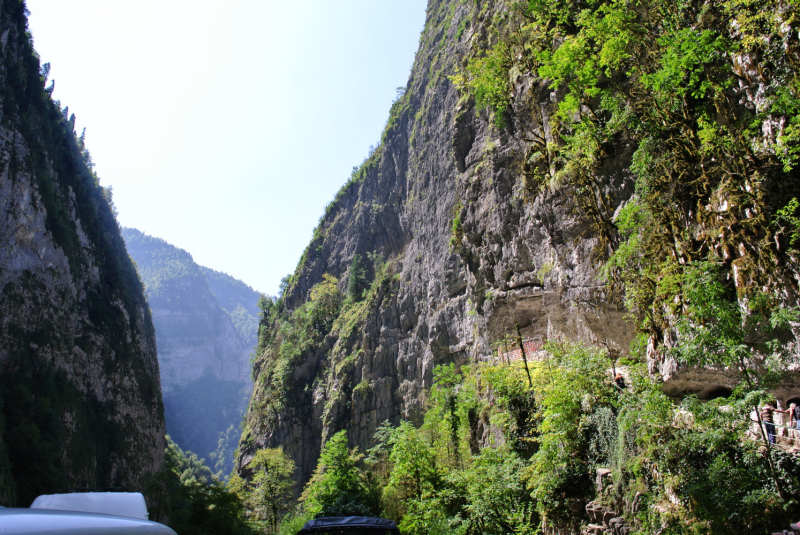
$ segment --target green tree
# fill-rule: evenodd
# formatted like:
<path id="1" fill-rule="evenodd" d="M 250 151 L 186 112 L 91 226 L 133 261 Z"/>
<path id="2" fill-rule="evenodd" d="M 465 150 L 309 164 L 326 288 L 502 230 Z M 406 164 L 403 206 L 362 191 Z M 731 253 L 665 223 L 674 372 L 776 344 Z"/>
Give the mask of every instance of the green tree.
<path id="1" fill-rule="evenodd" d="M 294 462 L 284 453 L 282 447 L 272 449 L 262 449 L 257 452 L 250 464 L 254 469 L 252 480 L 253 488 L 251 498 L 256 515 L 270 527 L 272 531 L 276 531 L 281 516 L 288 510 L 292 494 L 293 481 L 292 477 L 295 470 Z"/>
<path id="2" fill-rule="evenodd" d="M 532 372 L 533 382 L 540 410 L 541 419 L 538 423 L 538 450 L 533 456 L 524 476 L 537 503 L 537 507 L 542 517 L 553 519 L 567 519 L 573 516 L 570 510 L 570 503 L 591 494 L 593 467 L 588 466 L 589 444 L 586 434 L 587 417 L 600 407 L 614 407 L 618 397 L 614 389 L 607 369 L 608 360 L 606 352 L 571 343 L 549 343 L 546 347 L 553 357 L 546 363 L 536 363 Z"/>
<path id="3" fill-rule="evenodd" d="M 393 466 L 387 485 L 387 490 L 401 500 L 415 500 L 419 501 L 431 494 L 438 485 L 439 479 L 435 463 L 435 456 L 430 444 L 424 440 L 423 434 L 408 421 L 403 421 L 393 432 L 389 440 L 391 451 L 389 458 Z"/>
<path id="4" fill-rule="evenodd" d="M 790 323 L 798 319 L 797 310 L 780 307 L 776 300 L 765 294 L 755 294 L 741 305 L 724 281 L 717 264 L 709 262 L 696 262 L 688 265 L 683 271 L 680 281 L 682 306 L 680 319 L 677 323 L 681 343 L 671 352 L 680 362 L 690 365 L 708 366 L 738 369 L 749 390 L 761 389 L 773 386 L 776 380 L 786 371 L 787 351 L 786 343 L 792 339 Z"/>
<path id="5" fill-rule="evenodd" d="M 324 274 L 322 281 L 313 287 L 310 293 L 310 302 L 312 303 L 311 314 L 314 327 L 321 332 L 328 332 L 333 322 L 337 317 L 340 311 L 342 304 L 341 294 L 338 289 L 338 280 L 334 277 L 328 274 Z"/>
<path id="6" fill-rule="evenodd" d="M 260 310 L 262 315 L 260 319 L 265 319 L 269 318 L 271 312 L 275 304 L 276 299 L 273 297 L 262 293 L 257 303 L 257 305 Z"/>
<path id="7" fill-rule="evenodd" d="M 466 534 L 503 535 L 507 533 L 531 533 L 538 525 L 538 517 L 535 510 L 535 503 L 532 499 L 525 483 L 520 476 L 527 464 L 513 451 L 505 447 L 487 447 L 471 459 L 472 463 L 467 469 L 454 472 L 450 477 L 451 483 L 454 487 L 463 489 L 465 501 L 463 519 L 463 528 Z"/>
<path id="8" fill-rule="evenodd" d="M 221 480 L 227 480 L 233 467 L 233 459 L 240 433 L 235 427 L 231 424 L 226 431 L 219 433 L 217 442 L 218 446 L 216 451 L 210 454 L 211 461 L 214 461 L 214 468 L 216 471 L 216 477 Z"/>
<path id="9" fill-rule="evenodd" d="M 353 258 L 349 266 L 347 292 L 349 298 L 353 301 L 361 301 L 366 284 L 366 271 L 360 254 L 354 254 Z"/>
<path id="10" fill-rule="evenodd" d="M 153 519 L 157 521 L 165 521 L 180 535 L 210 535 L 220 533 L 227 533 L 233 535 L 251 535 L 253 532 L 244 515 L 244 506 L 239 496 L 221 484 L 212 474 L 210 469 L 192 452 L 185 452 L 167 436 L 167 443 L 164 468 L 153 477 L 148 486 L 147 492 L 151 501 L 150 510 Z"/>
<path id="11" fill-rule="evenodd" d="M 284 452 L 282 448 L 268 448 L 258 450 L 247 466 L 248 470 L 252 471 L 252 476 L 246 480 L 234 473 L 228 485 L 232 492 L 236 493 L 244 502 L 248 516 L 253 523 L 257 524 L 271 533 L 277 532 L 280 521 L 290 509 L 292 496 L 293 476 L 295 469 L 294 463 Z"/>
<path id="12" fill-rule="evenodd" d="M 399 524 L 400 531 L 404 535 L 464 535 L 464 529 L 451 524 L 452 517 L 448 514 L 441 499 L 432 498 L 422 501 L 414 500 L 406 504 L 407 510 Z"/>
<path id="13" fill-rule="evenodd" d="M 458 397 L 459 390 L 463 391 L 462 376 L 456 371 L 455 364 L 441 365 L 434 368 L 434 383 L 431 389 L 431 406 L 425 416 L 425 427 L 432 436 L 433 442 L 437 444 L 438 462 L 444 467 L 456 467 L 462 462 L 462 443 L 460 435 L 462 428 L 462 414 L 465 403 L 464 395 L 460 401 Z"/>
<path id="14" fill-rule="evenodd" d="M 331 437 L 324 445 L 316 468 L 301 497 L 305 510 L 314 517 L 325 516 L 375 516 L 379 514 L 379 500 L 371 491 L 366 476 L 359 466 L 363 457 L 355 450 L 348 449 L 346 431 L 342 430 Z"/>

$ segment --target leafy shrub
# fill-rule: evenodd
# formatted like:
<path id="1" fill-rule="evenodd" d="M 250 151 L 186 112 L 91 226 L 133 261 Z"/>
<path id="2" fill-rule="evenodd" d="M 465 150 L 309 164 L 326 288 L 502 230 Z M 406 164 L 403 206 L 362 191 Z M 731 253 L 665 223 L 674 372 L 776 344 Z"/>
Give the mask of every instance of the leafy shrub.
<path id="1" fill-rule="evenodd" d="M 329 516 L 378 516 L 378 498 L 373 495 L 367 481 L 367 477 L 359 467 L 359 463 L 362 457 L 354 450 L 349 450 L 347 446 L 347 435 L 345 431 L 340 431 L 331 437 L 323 447 L 316 470 L 301 496 L 305 512 L 314 517 Z"/>
<path id="2" fill-rule="evenodd" d="M 349 298 L 354 301 L 360 301 L 362 297 L 363 292 L 366 281 L 366 276 L 365 269 L 363 265 L 361 255 L 355 253 L 350 264 L 348 272 L 348 276 L 347 293 Z"/>
<path id="3" fill-rule="evenodd" d="M 295 469 L 294 462 L 284 453 L 282 448 L 267 448 L 258 450 L 246 467 L 252 474 L 248 480 L 244 480 L 237 475 L 233 476 L 229 483 L 229 488 L 240 497 L 244 504 L 250 523 L 261 527 L 269 532 L 277 532 L 280 521 L 290 509 L 290 503 L 292 498 L 293 476 Z"/>
<path id="4" fill-rule="evenodd" d="M 212 474 L 209 468 L 191 452 L 185 452 L 167 436 L 165 467 L 153 477 L 148 486 L 148 495 L 151 501 L 150 507 L 151 517 L 157 521 L 165 521 L 180 535 L 210 535 L 220 533 L 228 533 L 232 535 L 248 535 L 255 533 L 246 520 L 244 514 L 244 506 L 239 496 L 220 483 Z"/>

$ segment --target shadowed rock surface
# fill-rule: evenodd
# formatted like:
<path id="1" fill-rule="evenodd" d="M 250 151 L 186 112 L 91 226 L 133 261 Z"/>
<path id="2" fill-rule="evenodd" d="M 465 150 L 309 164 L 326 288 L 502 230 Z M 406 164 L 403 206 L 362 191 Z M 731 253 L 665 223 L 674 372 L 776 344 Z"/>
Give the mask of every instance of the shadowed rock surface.
<path id="1" fill-rule="evenodd" d="M 35 496 L 74 488 L 121 487 L 130 491 L 143 491 L 150 475 L 163 466 L 165 430 L 154 329 L 141 283 L 129 258 L 114 215 L 110 192 L 102 188 L 91 169 L 91 158 L 74 131 L 74 117 L 49 97 L 53 87 L 45 88 L 48 66 L 41 67 L 29 36 L 24 2 L 0 0 L 0 255 L 0 504 L 28 506 Z"/>

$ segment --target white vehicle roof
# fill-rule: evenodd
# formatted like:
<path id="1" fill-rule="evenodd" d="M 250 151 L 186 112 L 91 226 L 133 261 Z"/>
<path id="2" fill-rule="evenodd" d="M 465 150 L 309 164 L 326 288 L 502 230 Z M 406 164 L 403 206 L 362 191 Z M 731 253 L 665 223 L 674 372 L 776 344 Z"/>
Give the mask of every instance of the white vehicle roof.
<path id="1" fill-rule="evenodd" d="M 144 498 L 141 493 L 114 492 L 77 492 L 64 494 L 41 495 L 37 497 L 31 505 L 30 509 L 40 509 L 74 511 L 122 516 L 148 520 L 148 512 Z"/>
<path id="2" fill-rule="evenodd" d="M 93 513 L 40 509 L 8 508 L 0 508 L 0 535 L 146 535 L 176 535 L 173 530 L 164 525 L 146 520 L 127 517 Z"/>

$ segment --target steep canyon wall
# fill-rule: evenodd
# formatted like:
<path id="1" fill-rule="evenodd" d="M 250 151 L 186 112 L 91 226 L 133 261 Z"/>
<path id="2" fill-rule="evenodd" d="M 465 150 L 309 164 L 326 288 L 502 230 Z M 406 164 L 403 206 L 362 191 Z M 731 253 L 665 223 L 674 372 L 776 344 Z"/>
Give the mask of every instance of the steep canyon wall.
<path id="1" fill-rule="evenodd" d="M 167 431 L 181 447 L 207 459 L 209 466 L 215 467 L 209 456 L 217 451 L 219 434 L 239 425 L 251 388 L 250 355 L 256 343 L 258 293 L 232 277 L 197 265 L 188 252 L 135 229 L 125 228 L 123 234 L 130 255 L 135 260 L 145 286 L 155 326 Z M 230 444 L 225 454 L 227 458 L 226 469 L 230 471 L 234 444 Z"/>
<path id="2" fill-rule="evenodd" d="M 165 432 L 154 328 L 141 284 L 126 251 L 112 208 L 110 192 L 100 187 L 81 137 L 74 135 L 74 117 L 49 97 L 53 87 L 45 88 L 48 66 L 40 66 L 28 31 L 25 4 L 17 0 L 1 0 L 0 5 L 0 273 L 0 504 L 28 506 L 37 494 L 65 491 L 70 488 L 122 487 L 129 490 L 144 490 L 148 477 L 163 466 Z"/>
<path id="3" fill-rule="evenodd" d="M 551 118 L 559 95 L 535 76 L 518 76 L 509 123 L 499 129 L 485 110 L 477 109 L 471 99 L 463 98 L 450 79 L 475 51 L 489 47 L 496 37 L 492 29 L 508 7 L 504 2 L 431 0 L 414 65 L 404 95 L 395 102 L 379 148 L 362 164 L 328 207 L 279 304 L 285 315 L 302 308 L 326 274 L 337 278 L 340 291 L 345 292 L 355 254 L 364 259 L 367 287 L 364 299 L 344 310 L 325 335 L 290 355 L 280 318 L 263 320 L 274 332 L 263 339 L 255 366 L 255 387 L 240 448 L 239 467 L 242 472 L 257 448 L 283 446 L 298 465 L 297 483 L 306 482 L 315 467 L 322 442 L 336 431 L 346 428 L 352 446 L 369 447 L 376 427 L 386 420 L 420 419 L 435 365 L 492 358 L 494 342 L 520 325 L 523 336 L 566 337 L 626 353 L 634 330 L 595 275 L 608 251 L 592 221 L 576 201 L 574 192 L 561 190 L 531 191 L 521 170 L 528 144 L 527 132 L 534 131 L 549 139 Z M 627 170 L 631 151 L 624 143 L 605 160 L 599 179 L 611 215 L 631 196 L 634 186 Z"/>

